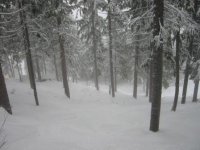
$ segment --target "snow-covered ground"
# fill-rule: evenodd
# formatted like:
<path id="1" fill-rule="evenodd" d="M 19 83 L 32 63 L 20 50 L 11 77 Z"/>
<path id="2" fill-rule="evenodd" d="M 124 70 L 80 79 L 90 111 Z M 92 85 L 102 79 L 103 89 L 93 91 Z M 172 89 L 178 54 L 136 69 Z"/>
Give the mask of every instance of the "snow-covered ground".
<path id="1" fill-rule="evenodd" d="M 138 101 L 132 98 L 132 87 L 125 84 L 120 86 L 114 99 L 108 95 L 108 91 L 105 86 L 101 86 L 101 89 L 98 93 L 92 86 L 88 86 L 84 83 L 70 83 L 71 95 L 70 101 L 64 94 L 62 83 L 51 81 L 41 83 L 37 83 L 39 96 L 40 106 L 36 108 L 34 101 L 32 92 L 29 87 L 28 83 L 20 83 L 17 81 L 7 81 L 7 86 L 13 111 L 12 117 L 4 114 L 1 108 L 0 117 L 1 123 L 6 115 L 7 116 L 6 123 L 4 127 L 3 133 L 0 134 L 3 139 L 5 137 L 6 144 L 1 148 L 4 150 L 200 150 L 200 103 L 192 103 L 191 99 L 193 88 L 193 83 L 189 82 L 189 97 L 185 105 L 178 104 L 177 112 L 171 112 L 171 108 L 174 94 L 174 86 L 168 89 L 163 91 L 163 95 L 160 128 L 160 132 L 154 133 L 149 131 L 150 113 L 150 104 L 140 88 Z"/>

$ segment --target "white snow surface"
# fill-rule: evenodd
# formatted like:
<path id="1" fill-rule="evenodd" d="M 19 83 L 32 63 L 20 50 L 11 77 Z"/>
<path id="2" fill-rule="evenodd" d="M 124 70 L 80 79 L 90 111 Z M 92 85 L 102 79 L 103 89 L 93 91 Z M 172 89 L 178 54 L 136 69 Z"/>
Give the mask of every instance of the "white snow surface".
<path id="1" fill-rule="evenodd" d="M 174 95 L 174 86 L 163 91 L 160 126 L 159 132 L 155 133 L 149 131 L 151 105 L 150 104 L 142 91 L 142 88 L 139 89 L 139 95 L 137 100 L 132 98 L 132 87 L 125 84 L 120 86 L 115 98 L 111 98 L 106 87 L 102 85 L 100 91 L 95 90 L 92 85 L 88 86 L 84 83 L 70 83 L 71 99 L 69 99 L 64 95 L 64 91 L 61 82 L 52 81 L 37 83 L 40 106 L 35 106 L 33 95 L 32 91 L 27 83 L 19 83 L 18 81 L 8 80 L 6 82 L 13 111 L 13 115 L 7 115 L 1 108 L 0 117 L 0 121 L 7 117 L 4 127 L 0 135 L 5 138 L 5 145 L 0 149 L 7 150 L 200 150 L 200 103 L 192 103 L 191 99 L 193 88 L 193 83 L 189 81 L 188 96 L 185 106 L 180 104 L 180 98 L 176 113 L 172 112 L 171 108 Z"/>

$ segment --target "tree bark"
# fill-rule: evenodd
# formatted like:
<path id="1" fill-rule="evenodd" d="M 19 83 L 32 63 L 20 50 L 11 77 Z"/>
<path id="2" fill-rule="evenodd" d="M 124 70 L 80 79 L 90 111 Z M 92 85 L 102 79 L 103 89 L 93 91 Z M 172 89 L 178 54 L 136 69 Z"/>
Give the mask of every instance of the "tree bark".
<path id="1" fill-rule="evenodd" d="M 174 102 L 172 107 L 172 111 L 176 111 L 178 101 L 179 89 L 179 73 L 180 67 L 179 63 L 180 55 L 180 31 L 181 30 L 177 31 L 176 36 L 176 59 L 175 57 L 176 65 L 176 76 L 175 91 Z"/>
<path id="2" fill-rule="evenodd" d="M 149 95 L 149 71 L 147 71 L 146 86 L 146 97 L 150 96 Z"/>
<path id="3" fill-rule="evenodd" d="M 187 89 L 189 77 L 189 68 L 190 60 L 191 59 L 187 58 L 186 66 L 184 80 L 183 89 L 182 93 L 182 97 L 181 104 L 185 104 L 186 101 Z"/>
<path id="4" fill-rule="evenodd" d="M 56 80 L 59 81 L 58 70 L 56 60 L 56 55 L 54 49 L 53 52 L 54 53 L 53 56 L 53 61 L 55 69 Z"/>
<path id="5" fill-rule="evenodd" d="M 163 59 L 163 46 L 162 42 L 159 42 L 160 43 L 159 45 L 155 42 L 158 42 L 158 41 L 154 41 L 154 47 L 152 65 L 152 97 L 151 95 L 152 101 L 151 111 L 150 130 L 156 133 L 159 129 L 160 111 L 161 103 L 162 85 L 162 77 Z M 163 19 L 164 7 L 164 0 L 155 0 L 153 1 L 154 5 L 154 9 L 153 26 L 153 38 L 158 37 L 161 31 L 160 25 L 164 25 Z M 159 37 L 159 40 L 163 41 L 162 37 Z"/>
<path id="6" fill-rule="evenodd" d="M 36 63 L 36 67 L 38 79 L 39 82 L 43 81 L 42 80 L 41 72 L 39 63 L 39 59 L 36 51 L 36 60 L 35 58 Z"/>
<path id="7" fill-rule="evenodd" d="M 198 94 L 199 82 L 199 78 L 194 81 L 195 83 L 194 92 L 193 94 L 193 98 L 192 102 L 196 102 L 199 100 L 197 98 Z M 198 4 L 199 6 L 199 1 L 198 0 L 194 0 L 194 9 L 193 18 L 197 23 L 198 18 L 197 17 L 198 10 L 199 8 Z"/>
<path id="8" fill-rule="evenodd" d="M 63 82 L 65 93 L 68 98 L 70 98 L 70 94 L 68 81 L 67 76 L 67 71 L 66 60 L 65 56 L 64 43 L 64 38 L 59 32 L 59 37 L 60 51 L 61 67 Z M 58 27 L 60 27 L 62 20 L 61 21 L 61 16 L 57 16 L 57 21 Z"/>
<path id="9" fill-rule="evenodd" d="M 32 58 L 30 46 L 29 34 L 27 24 L 26 18 L 26 14 L 23 9 L 20 13 L 20 17 L 21 25 L 23 25 L 23 31 L 24 45 L 26 53 L 26 58 L 28 70 L 30 82 L 32 88 L 33 88 L 35 100 L 36 105 L 39 106 L 39 102 L 38 99 L 36 86 L 34 74 Z M 18 0 L 19 8 L 20 9 L 22 9 L 24 6 L 24 2 L 25 4 L 24 0 L 20 1 L 21 0 Z"/>
<path id="10" fill-rule="evenodd" d="M 30 83 L 30 87 L 33 89 L 34 89 L 34 85 L 32 84 L 34 84 L 32 80 L 34 73 L 32 75 L 31 73 L 30 69 L 31 71 L 30 61 L 28 55 L 28 46 L 26 36 L 27 36 L 26 34 L 26 30 L 27 26 L 24 22 L 26 21 L 26 15 L 24 11 L 20 11 L 19 16 L 20 14 L 20 24 L 23 25 L 22 34 L 23 32 L 24 47 L 26 55 L 26 59 L 28 74 Z M 24 7 L 24 0 L 18 0 L 18 5 L 19 9 L 23 9 L 21 8 Z"/>
<path id="11" fill-rule="evenodd" d="M 112 97 L 115 97 L 114 82 L 113 66 L 113 56 L 112 47 L 113 49 L 112 42 L 112 24 L 111 13 L 111 9 L 109 6 L 108 15 L 108 24 L 109 40 L 109 55 L 110 61 L 109 59 L 110 65 L 110 73 L 111 89 Z M 108 0 L 108 4 L 112 3 L 111 2 L 111 0 Z"/>
<path id="12" fill-rule="evenodd" d="M 189 69 L 190 63 L 191 59 L 190 61 L 190 56 L 188 56 L 187 59 L 185 73 L 184 81 L 183 88 L 182 97 L 181 104 L 185 104 L 186 101 L 187 89 L 189 77 Z M 188 50 L 190 55 L 192 54 L 193 48 L 193 37 L 191 37 L 189 46 Z"/>
<path id="13" fill-rule="evenodd" d="M 98 75 L 97 60 L 97 53 L 96 55 L 97 47 L 97 39 L 95 25 L 95 23 L 96 19 L 95 21 L 96 12 L 94 4 L 95 6 L 95 2 L 93 2 L 92 18 L 92 27 L 93 41 L 93 47 L 94 61 L 94 79 L 96 90 L 99 90 Z"/>
<path id="14" fill-rule="evenodd" d="M 117 58 L 116 47 L 115 50 L 115 59 L 114 72 L 114 91 L 117 92 Z"/>
<path id="15" fill-rule="evenodd" d="M 135 57 L 134 72 L 134 83 L 133 96 L 136 100 L 137 98 L 137 93 L 138 79 L 138 67 L 139 53 L 139 47 L 137 42 L 136 41 L 135 53 Z"/>
<path id="16" fill-rule="evenodd" d="M 12 114 L 12 112 L 10 104 L 8 95 L 6 87 L 5 81 L 2 70 L 1 63 L 0 64 L 0 106 L 1 106 L 10 114 Z"/>
<path id="17" fill-rule="evenodd" d="M 152 86 L 153 88 L 152 81 L 152 76 L 153 72 L 152 65 L 153 67 L 152 62 L 152 61 L 151 59 L 149 66 L 150 66 L 149 71 L 149 102 L 151 103 L 153 99 L 152 96 Z"/>
<path id="18" fill-rule="evenodd" d="M 46 63 L 45 60 L 45 56 L 43 54 L 43 61 L 42 59 L 43 63 L 44 71 L 44 75 L 48 74 L 47 73 Z"/>
<path id="19" fill-rule="evenodd" d="M 12 57 L 10 61 L 11 62 L 11 66 L 12 70 L 13 78 L 15 78 L 15 72 L 14 65 L 13 67 L 14 61 Z"/>
<path id="20" fill-rule="evenodd" d="M 32 76 L 34 76 L 34 71 L 32 75 L 30 70 L 31 70 L 31 67 L 30 67 L 30 61 L 27 52 L 26 52 L 26 63 L 27 63 L 27 71 L 28 71 L 29 82 L 30 81 L 30 86 L 32 89 L 34 89 L 33 80 L 32 79 L 33 77 Z M 25 47 L 25 51 L 27 51 Z M 24 39 L 25 40 L 25 39 Z M 25 42 L 25 41 L 24 42 Z"/>
<path id="21" fill-rule="evenodd" d="M 197 102 L 199 100 L 197 98 L 199 85 L 199 80 L 196 80 L 195 83 L 194 91 L 193 95 L 193 99 L 192 102 Z"/>
<path id="22" fill-rule="evenodd" d="M 28 71 L 30 76 L 29 77 L 32 82 L 33 89 L 34 93 L 35 101 L 36 105 L 39 106 L 39 104 L 37 92 L 35 80 L 33 65 L 32 60 L 30 45 L 29 36 L 28 30 L 26 24 L 24 25 L 25 27 L 25 38 L 26 42 L 25 44 L 27 47 L 26 46 L 27 50 L 28 50 L 26 56 L 27 54 L 27 62 L 29 65 L 29 71 Z"/>

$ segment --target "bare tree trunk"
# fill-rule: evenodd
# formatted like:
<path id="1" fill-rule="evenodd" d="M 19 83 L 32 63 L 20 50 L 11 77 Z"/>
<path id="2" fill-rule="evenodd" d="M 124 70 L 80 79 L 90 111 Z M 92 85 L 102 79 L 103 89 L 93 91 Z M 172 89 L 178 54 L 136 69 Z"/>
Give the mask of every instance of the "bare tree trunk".
<path id="1" fill-rule="evenodd" d="M 42 61 L 43 63 L 44 71 L 44 75 L 48 74 L 47 73 L 46 63 L 45 60 L 45 56 L 43 54 L 42 58 L 43 57 Z"/>
<path id="2" fill-rule="evenodd" d="M 118 49 L 117 45 L 117 41 L 116 40 L 118 39 L 116 39 L 118 35 L 117 33 L 117 29 L 116 22 L 114 22 L 112 23 L 113 33 L 113 43 L 114 47 L 113 45 L 114 53 L 114 91 L 117 92 L 117 47 Z"/>
<path id="3" fill-rule="evenodd" d="M 180 31 L 177 31 L 176 36 L 176 59 L 175 57 L 176 65 L 176 78 L 175 89 L 175 93 L 174 102 L 172 107 L 172 111 L 176 111 L 178 101 L 179 89 L 179 73 L 180 67 L 179 63 L 180 53 Z"/>
<path id="4" fill-rule="evenodd" d="M 55 70 L 56 80 L 59 81 L 58 70 L 56 60 L 56 55 L 54 49 L 53 51 L 54 55 L 53 53 L 53 59 Z"/>
<path id="5" fill-rule="evenodd" d="M 137 98 L 137 93 L 138 79 L 138 67 L 139 53 L 139 47 L 137 42 L 136 41 L 135 54 L 135 59 L 134 74 L 134 85 L 133 96 L 136 100 Z"/>
<path id="6" fill-rule="evenodd" d="M 0 64 L 0 106 L 1 106 L 10 114 L 12 114 L 12 112 L 10 104 L 8 95 L 6 87 L 5 81 L 2 70 L 1 63 Z"/>
<path id="7" fill-rule="evenodd" d="M 153 64 L 152 66 L 152 59 L 150 62 L 149 75 L 149 102 L 151 103 L 153 99 L 152 96 L 152 86 L 153 88 L 152 81 L 153 69 L 152 68 Z"/>
<path id="8" fill-rule="evenodd" d="M 23 11 L 20 12 L 20 15 L 21 25 L 23 25 L 23 31 L 24 45 L 26 53 L 26 57 L 28 69 L 30 82 L 31 83 L 31 87 L 33 88 L 35 100 L 36 105 L 39 106 L 39 102 L 38 99 L 36 86 L 34 74 L 32 58 L 31 53 L 30 45 L 29 34 L 27 24 L 26 18 L 26 14 L 23 9 Z M 20 9 L 21 9 L 25 6 L 22 5 L 25 3 L 24 0 L 20 1 L 21 0 L 18 0 L 19 8 Z"/>
<path id="9" fill-rule="evenodd" d="M 188 57 L 186 64 L 185 74 L 184 79 L 183 89 L 182 93 L 182 97 L 181 104 L 185 104 L 186 101 L 187 89 L 189 77 L 189 66 L 190 60 Z"/>
<path id="10" fill-rule="evenodd" d="M 181 104 L 185 104 L 186 101 L 187 89 L 189 77 L 189 72 L 190 60 L 190 56 L 188 56 L 186 64 L 185 74 L 183 88 L 182 97 Z M 193 48 L 193 36 L 190 40 L 190 44 L 188 50 L 190 54 L 192 54 Z"/>
<path id="11" fill-rule="evenodd" d="M 146 86 L 146 97 L 150 96 L 149 95 L 149 71 L 147 71 Z"/>
<path id="12" fill-rule="evenodd" d="M 194 91 L 193 95 L 193 99 L 192 102 L 197 102 L 199 100 L 197 98 L 199 85 L 199 80 L 196 80 L 195 83 Z"/>
<path id="13" fill-rule="evenodd" d="M 15 78 L 15 72 L 14 65 L 13 67 L 14 61 L 12 57 L 10 61 L 11 61 L 11 66 L 12 70 L 13 78 Z"/>
<path id="14" fill-rule="evenodd" d="M 194 92 L 193 94 L 193 98 L 192 102 L 196 102 L 199 100 L 197 98 L 198 94 L 199 82 L 199 78 L 194 81 L 195 83 Z M 194 10 L 193 17 L 196 22 L 198 20 L 197 15 L 199 8 L 199 6 L 200 2 L 198 0 L 194 0 Z"/>
<path id="15" fill-rule="evenodd" d="M 26 54 L 26 59 L 28 74 L 29 76 L 30 86 L 33 90 L 34 89 L 34 85 L 33 80 L 32 81 L 34 75 L 34 71 L 33 70 L 33 75 L 30 70 L 31 70 L 30 61 L 28 55 L 28 50 L 29 52 L 28 47 L 28 46 L 30 43 L 28 45 L 27 41 L 28 42 L 26 38 L 27 38 L 26 31 L 27 26 L 24 22 L 26 21 L 26 15 L 24 11 L 20 11 L 20 24 L 23 25 L 22 34 L 23 32 L 24 47 Z M 19 9 L 22 9 L 24 1 L 25 0 L 17 0 Z"/>
<path id="16" fill-rule="evenodd" d="M 96 89 L 99 90 L 98 76 L 97 61 L 97 53 L 96 55 L 97 47 L 97 39 L 95 25 L 95 23 L 96 19 L 95 21 L 96 12 L 94 4 L 95 6 L 95 2 L 93 2 L 93 6 L 92 17 L 92 27 L 93 41 L 93 47 L 94 61 L 94 80 Z"/>
<path id="17" fill-rule="evenodd" d="M 70 98 L 70 94 L 68 82 L 67 73 L 66 59 L 65 57 L 64 42 L 64 38 L 59 32 L 59 37 L 60 51 L 61 67 L 63 82 L 64 87 L 66 96 L 69 98 Z M 61 24 L 62 19 L 61 21 L 61 16 L 57 16 L 57 23 L 59 28 Z"/>
<path id="18" fill-rule="evenodd" d="M 26 24 L 24 25 L 25 27 L 25 37 L 26 43 L 24 44 L 28 47 L 26 47 L 28 51 L 27 52 L 27 62 L 29 65 L 29 71 L 28 71 L 30 75 L 30 77 L 29 77 L 32 82 L 33 86 L 32 84 L 33 88 L 34 94 L 36 105 L 39 106 L 39 103 L 37 93 L 36 85 L 35 81 L 34 72 L 33 66 L 31 53 L 30 46 L 29 35 L 28 30 Z"/>
<path id="19" fill-rule="evenodd" d="M 12 114 L 12 111 L 11 106 L 9 100 L 8 94 L 5 81 L 1 65 L 1 54 L 0 56 L 0 107 L 2 107 L 10 114 Z M 0 48 L 2 48 L 0 51 L 0 52 L 3 51 L 4 46 L 3 39 L 1 41 Z M 2 21 L 2 17 L 4 16 L 0 15 L 0 21 Z M 3 30 L 0 30 L 0 35 L 2 35 L 1 31 Z M 1 11 L 3 12 L 3 7 Z M 8 56 L 7 53 L 6 55 Z M 6 51 L 5 52 L 6 54 Z"/>
<path id="20" fill-rule="evenodd" d="M 115 90 L 115 92 L 117 92 L 117 56 L 115 51 L 115 67 L 114 67 L 114 79 L 116 80 L 114 81 L 115 83 L 114 83 L 114 90 Z M 116 51 L 116 50 L 115 50 Z"/>
<path id="21" fill-rule="evenodd" d="M 33 77 L 31 76 L 34 76 L 34 71 L 32 75 L 30 71 L 31 70 L 30 67 L 31 69 L 30 64 L 30 60 L 29 60 L 27 52 L 26 53 L 26 59 L 27 67 L 28 75 L 30 83 L 30 86 L 33 90 L 34 87 L 32 79 Z M 24 50 L 27 51 L 26 49 Z M 24 47 L 26 48 L 26 46 Z M 25 39 L 24 38 L 24 40 L 25 40 Z"/>
<path id="22" fill-rule="evenodd" d="M 157 132 L 159 129 L 160 111 L 161 103 L 162 85 L 162 78 L 163 60 L 163 46 L 161 41 L 159 46 L 156 42 L 158 42 L 159 41 L 154 41 L 154 47 L 152 65 L 152 87 L 152 97 L 151 95 L 152 100 L 151 115 L 150 126 L 150 130 L 154 132 Z M 153 27 L 153 37 L 158 36 L 160 35 L 161 29 L 160 25 L 164 25 L 163 17 L 164 9 L 164 0 L 154 0 L 153 2 L 155 7 L 154 8 Z M 159 40 L 163 40 L 161 36 Z"/>
<path id="23" fill-rule="evenodd" d="M 36 63 L 36 67 L 38 79 L 39 82 L 43 81 L 42 80 L 41 72 L 40 67 L 39 60 L 37 52 L 36 53 L 36 57 L 35 61 Z"/>
<path id="24" fill-rule="evenodd" d="M 108 25 L 109 39 L 109 50 L 110 64 L 110 75 L 111 85 L 111 89 L 112 97 L 115 97 L 114 82 L 113 67 L 113 59 L 112 44 L 112 24 L 111 13 L 111 9 L 109 6 L 108 15 Z M 108 0 L 109 5 L 111 2 L 111 0 Z"/>

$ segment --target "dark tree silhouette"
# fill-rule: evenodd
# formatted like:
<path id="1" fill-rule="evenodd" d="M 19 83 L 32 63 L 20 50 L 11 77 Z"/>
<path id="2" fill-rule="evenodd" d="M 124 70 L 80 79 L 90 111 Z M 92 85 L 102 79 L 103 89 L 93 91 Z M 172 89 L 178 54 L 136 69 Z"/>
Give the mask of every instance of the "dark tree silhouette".
<path id="1" fill-rule="evenodd" d="M 154 132 L 157 132 L 159 129 L 160 109 L 161 105 L 162 82 L 162 77 L 163 59 L 163 47 L 162 42 L 157 41 L 159 40 L 162 41 L 162 37 L 159 37 L 161 30 L 161 29 L 160 25 L 164 25 L 163 17 L 164 11 L 164 0 L 155 0 L 153 1 L 154 5 L 154 9 L 153 26 L 154 47 L 153 51 L 152 62 L 152 91 L 151 96 L 152 100 L 150 100 L 152 103 L 151 111 L 150 130 Z M 157 37 L 156 39 L 154 38 Z"/>
<path id="2" fill-rule="evenodd" d="M 172 111 L 176 111 L 178 101 L 179 89 L 179 71 L 180 67 L 179 63 L 180 53 L 180 31 L 177 31 L 176 34 L 176 59 L 175 57 L 176 65 L 176 76 L 175 91 L 174 102 L 172 107 Z"/>
<path id="3" fill-rule="evenodd" d="M 59 34 L 59 37 L 60 51 L 61 67 L 62 72 L 63 82 L 65 93 L 68 98 L 70 98 L 70 94 L 68 82 L 67 76 L 67 72 L 66 59 L 65 54 L 64 43 L 64 39 L 63 35 Z M 57 23 L 59 28 L 62 23 L 62 21 L 61 14 L 58 14 L 57 19 Z"/>
<path id="4" fill-rule="evenodd" d="M 34 92 L 35 102 L 38 107 L 39 103 L 38 99 L 36 86 L 34 72 L 32 59 L 30 43 L 28 27 L 27 22 L 25 10 L 21 10 L 23 11 L 20 11 L 20 21 L 22 26 L 23 24 L 23 26 L 22 30 L 23 34 L 24 45 L 26 53 L 26 58 L 28 69 L 29 77 L 31 86 Z M 18 0 L 18 5 L 19 9 L 23 9 L 24 6 L 25 8 L 26 1 L 24 0 Z"/>
<path id="5" fill-rule="evenodd" d="M 97 47 L 97 41 L 96 30 L 95 25 L 96 21 L 95 17 L 96 19 L 96 11 L 95 7 L 97 6 L 93 6 L 95 5 L 95 2 L 96 1 L 92 2 L 92 7 L 93 5 L 92 9 L 92 29 L 93 41 L 92 39 L 93 43 L 93 47 L 94 61 L 94 80 L 96 89 L 99 90 L 98 77 L 97 61 L 97 53 L 96 55 Z"/>
<path id="6" fill-rule="evenodd" d="M 135 61 L 134 66 L 135 64 L 134 69 L 134 85 L 133 92 L 133 96 L 136 100 L 137 97 L 137 93 L 138 81 L 138 68 L 139 54 L 139 45 L 138 44 L 140 43 L 136 42 L 135 51 Z"/>
<path id="7" fill-rule="evenodd" d="M 182 97 L 181 104 L 185 104 L 186 100 L 187 92 L 188 83 L 190 71 L 190 65 L 191 59 L 190 61 L 190 56 L 187 57 L 185 72 L 183 73 L 185 73 L 183 86 Z M 192 53 L 193 45 L 193 37 L 192 37 L 188 40 L 190 40 L 190 44 L 189 45 L 188 50 L 190 54 Z"/>
<path id="8" fill-rule="evenodd" d="M 5 81 L 2 70 L 1 63 L 0 64 L 0 106 L 1 106 L 10 114 L 12 114 L 12 112 L 10 104 L 8 95 L 6 87 Z"/>
<path id="9" fill-rule="evenodd" d="M 108 14 L 108 24 L 109 40 L 109 55 L 110 59 L 109 57 L 110 63 L 110 75 L 111 85 L 111 89 L 112 97 L 115 97 L 114 80 L 113 65 L 113 54 L 112 47 L 113 49 L 112 42 L 113 42 L 112 39 L 113 41 L 112 34 L 112 24 L 111 11 L 111 7 L 109 7 Z M 108 4 L 112 3 L 111 2 L 111 0 L 108 0 Z"/>

